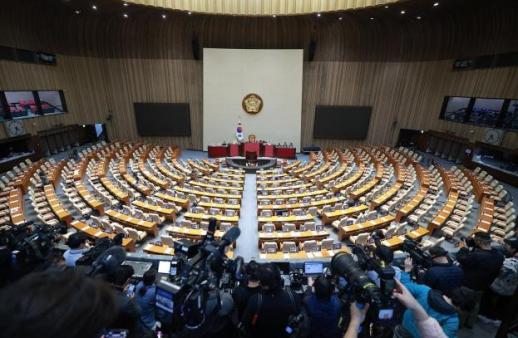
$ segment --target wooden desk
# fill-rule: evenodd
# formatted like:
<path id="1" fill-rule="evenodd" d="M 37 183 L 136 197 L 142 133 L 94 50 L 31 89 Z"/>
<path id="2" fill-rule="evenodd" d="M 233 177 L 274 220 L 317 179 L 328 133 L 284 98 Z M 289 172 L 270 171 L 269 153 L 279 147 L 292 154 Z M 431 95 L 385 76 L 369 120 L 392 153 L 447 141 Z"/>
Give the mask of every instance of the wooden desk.
<path id="1" fill-rule="evenodd" d="M 114 210 L 110 209 L 105 212 L 111 219 L 115 221 L 132 227 L 146 232 L 151 234 L 154 236 L 158 236 L 158 230 L 157 223 L 147 221 L 130 216 L 124 214 Z"/>
<path id="2" fill-rule="evenodd" d="M 394 221 L 395 217 L 391 215 L 387 215 L 379 218 L 362 223 L 349 225 L 350 226 L 344 226 L 339 228 L 339 237 L 341 241 L 351 236 L 356 235 L 360 233 L 371 232 L 378 229 L 382 228 Z"/>
<path id="3" fill-rule="evenodd" d="M 368 192 L 376 186 L 380 180 L 379 178 L 375 177 L 355 190 L 349 193 L 349 196 L 354 200 L 358 199 L 359 198 Z"/>
<path id="4" fill-rule="evenodd" d="M 174 249 L 164 244 L 160 245 L 155 243 L 147 243 L 143 248 L 144 251 L 151 254 L 160 255 L 166 255 L 173 256 L 174 254 Z M 227 248 L 226 255 L 229 258 L 233 258 L 233 250 Z"/>
<path id="5" fill-rule="evenodd" d="M 230 204 L 226 203 L 222 204 L 220 203 L 206 202 L 199 202 L 197 206 L 205 208 L 214 208 L 226 210 L 227 209 L 234 210 L 239 213 L 241 206 L 240 204 Z"/>
<path id="6" fill-rule="evenodd" d="M 74 184 L 77 190 L 80 197 L 84 200 L 87 205 L 93 209 L 97 210 L 101 216 L 104 215 L 104 208 L 103 203 L 94 197 L 82 182 L 83 181 L 75 181 Z"/>
<path id="7" fill-rule="evenodd" d="M 8 200 L 9 216 L 10 214 L 11 222 L 15 225 L 19 225 L 25 223 L 26 219 L 24 213 L 24 208 L 22 188 L 20 187 L 15 187 L 10 190 Z"/>
<path id="8" fill-rule="evenodd" d="M 395 195 L 396 195 L 403 185 L 402 183 L 398 182 L 396 182 L 391 188 L 379 196 L 377 197 L 371 202 L 370 209 L 373 210 L 385 203 Z"/>
<path id="9" fill-rule="evenodd" d="M 184 215 L 185 218 L 194 221 L 198 222 L 203 221 L 207 221 L 211 218 L 215 218 L 218 222 L 226 222 L 233 223 L 237 224 L 239 221 L 239 216 L 235 216 L 213 215 L 199 213 L 195 213 L 187 212 Z"/>
<path id="10" fill-rule="evenodd" d="M 53 185 L 49 184 L 44 186 L 44 191 L 46 199 L 51 209 L 56 216 L 59 220 L 65 222 L 69 226 L 73 219 L 71 214 L 65 209 L 59 200 L 55 192 Z"/>
<path id="11" fill-rule="evenodd" d="M 258 185 L 257 190 L 260 191 L 274 191 L 293 190 L 297 190 L 299 189 L 312 187 L 314 185 L 311 183 L 301 183 L 303 184 L 299 184 L 291 186 L 277 186 L 263 187 L 259 187 Z"/>
<path id="12" fill-rule="evenodd" d="M 362 204 L 357 206 L 356 206 L 345 209 L 342 209 L 331 212 L 326 212 L 322 214 L 322 223 L 328 225 L 329 225 L 335 220 L 337 220 L 346 216 L 350 216 L 358 214 L 368 209 L 367 205 Z"/>
<path id="13" fill-rule="evenodd" d="M 192 180 L 188 183 L 191 185 L 200 186 L 200 187 L 216 189 L 230 190 L 234 190 L 243 191 L 243 187 L 241 186 L 227 186 L 208 184 L 203 182 L 195 181 Z"/>
<path id="14" fill-rule="evenodd" d="M 211 182 L 221 183 L 236 184 L 242 185 L 244 181 L 244 179 L 235 179 L 237 180 L 231 179 L 227 179 L 210 176 L 206 176 L 205 179 Z"/>
<path id="15" fill-rule="evenodd" d="M 268 195 L 258 195 L 257 198 L 258 200 L 263 199 L 274 199 L 272 200 L 279 199 L 300 198 L 327 194 L 329 191 L 325 189 L 321 189 L 321 190 L 312 191 L 308 191 L 303 193 L 288 194 Z"/>
<path id="16" fill-rule="evenodd" d="M 189 206 L 190 203 L 188 199 L 181 198 L 167 194 L 158 192 L 153 196 L 169 202 L 172 202 L 177 205 L 182 207 L 185 211 L 186 210 L 190 207 Z"/>
<path id="17" fill-rule="evenodd" d="M 174 221 L 176 220 L 176 211 L 175 209 L 171 209 L 165 208 L 145 202 L 138 200 L 132 201 L 132 205 L 137 207 L 140 209 L 144 210 L 144 212 L 148 212 L 155 213 L 159 215 L 164 217 L 169 220 Z"/>
<path id="18" fill-rule="evenodd" d="M 287 241 L 293 241 L 298 243 L 310 240 L 315 240 L 320 241 L 330 236 L 327 231 L 295 231 L 285 232 L 281 231 L 269 232 L 265 232 L 259 231 L 259 247 L 263 242 L 268 241 L 282 242 Z"/>
<path id="19" fill-rule="evenodd" d="M 331 188 L 333 192 L 337 192 L 345 189 L 353 184 L 361 178 L 365 169 L 365 166 L 362 162 L 358 167 L 356 172 L 350 177 L 339 183 L 335 185 Z"/>
<path id="20" fill-rule="evenodd" d="M 311 180 L 318 175 L 319 175 L 325 172 L 330 168 L 331 164 L 331 162 L 324 162 L 324 164 L 322 165 L 317 169 L 309 173 L 305 174 L 302 175 L 305 180 Z"/>
<path id="21" fill-rule="evenodd" d="M 217 172 L 213 173 L 213 176 L 227 178 L 225 179 L 231 178 L 237 180 L 244 180 L 244 174 L 238 174 L 222 172 L 220 171 L 221 172 Z"/>
<path id="22" fill-rule="evenodd" d="M 309 203 L 302 203 L 302 202 L 291 204 L 278 204 L 258 205 L 258 216 L 262 210 L 270 210 L 274 211 L 285 210 L 297 209 L 302 208 L 317 207 L 325 205 L 332 205 L 344 201 L 346 197 L 340 196 L 331 198 L 319 200 L 313 200 Z"/>
<path id="23" fill-rule="evenodd" d="M 199 240 L 204 238 L 206 234 L 206 230 L 200 229 L 201 228 L 196 229 L 184 227 L 174 226 L 168 226 L 165 230 L 169 233 L 174 237 L 189 238 Z M 220 239 L 225 233 L 219 230 L 215 230 L 214 237 Z"/>
<path id="24" fill-rule="evenodd" d="M 307 222 L 314 221 L 314 217 L 310 214 L 305 214 L 307 215 L 299 216 L 292 215 L 288 216 L 279 216 L 263 217 L 259 216 L 258 218 L 259 228 L 261 227 L 261 224 L 268 223 L 272 223 L 276 225 L 276 228 L 281 228 L 283 223 L 288 223 L 301 224 Z"/>
<path id="25" fill-rule="evenodd" d="M 347 164 L 341 164 L 341 165 L 338 170 L 326 176 L 319 179 L 318 182 L 319 183 L 322 185 L 326 183 L 343 175 L 345 172 L 347 168 Z"/>
<path id="26" fill-rule="evenodd" d="M 207 192 L 194 190 L 186 188 L 180 187 L 174 187 L 173 190 L 174 190 L 185 193 L 186 194 L 193 194 L 198 196 L 217 197 L 222 198 L 227 200 L 230 199 L 236 199 L 241 200 L 241 195 L 226 194 L 214 193 Z"/>
<path id="27" fill-rule="evenodd" d="M 114 196 L 120 201 L 127 205 L 128 203 L 129 205 L 129 195 L 121 190 L 118 186 L 114 184 L 111 180 L 106 177 L 102 177 L 101 176 L 100 181 L 105 188 Z"/>
<path id="28" fill-rule="evenodd" d="M 192 168 L 196 169 L 201 172 L 205 175 L 206 175 L 210 174 L 212 170 L 209 168 L 207 168 L 194 161 L 190 159 L 186 161 Z"/>
<path id="29" fill-rule="evenodd" d="M 405 205 L 401 208 L 402 209 L 397 210 L 396 217 L 396 221 L 399 222 L 405 217 L 411 213 L 412 211 L 416 209 L 425 198 L 429 189 L 426 187 L 421 187 L 421 188 L 415 196 Z"/>
<path id="30" fill-rule="evenodd" d="M 109 238 L 113 239 L 116 234 L 112 233 L 103 232 L 100 228 L 96 228 L 92 227 L 87 224 L 80 221 L 75 220 L 71 222 L 71 226 L 77 230 L 82 232 L 86 234 L 89 238 L 96 239 L 105 238 Z M 122 245 L 127 251 L 135 252 L 135 243 L 133 239 L 125 237 L 127 238 L 123 238 Z"/>
<path id="31" fill-rule="evenodd" d="M 287 172 L 300 165 L 301 163 L 300 159 L 295 161 L 293 161 L 282 168 L 285 172 Z"/>
<path id="32" fill-rule="evenodd" d="M 138 165 L 139 170 L 143 175 L 144 177 L 157 186 L 163 189 L 167 189 L 170 185 L 169 182 L 163 179 L 159 178 L 154 174 L 146 168 L 145 162 L 143 160 L 139 160 Z"/>
<path id="33" fill-rule="evenodd" d="M 477 231 L 481 231 L 488 232 L 490 229 L 493 222 L 493 218 L 495 205 L 493 198 L 483 197 L 480 206 L 480 212 L 475 229 Z"/>
<path id="34" fill-rule="evenodd" d="M 317 164 L 317 162 L 315 161 L 310 161 L 303 166 L 292 170 L 290 173 L 293 175 L 298 177 L 303 175 L 305 172 L 309 170 Z"/>
<path id="35" fill-rule="evenodd" d="M 265 179 L 267 180 L 257 180 L 256 183 L 257 186 L 268 186 L 278 184 L 278 185 L 282 185 L 300 181 L 300 179 L 292 177 L 287 177 L 289 178 L 285 178 L 276 180 L 271 180 Z"/>
<path id="36" fill-rule="evenodd" d="M 132 176 L 126 173 L 121 175 L 130 185 L 145 196 L 150 196 L 153 191 L 151 188 L 145 185 L 141 184 L 138 183 L 136 179 Z"/>
<path id="37" fill-rule="evenodd" d="M 431 233 L 435 229 L 440 229 L 442 226 L 450 216 L 454 209 L 458 199 L 458 192 L 451 190 L 448 196 L 448 199 L 443 207 L 437 214 L 429 224 L 428 229 Z"/>

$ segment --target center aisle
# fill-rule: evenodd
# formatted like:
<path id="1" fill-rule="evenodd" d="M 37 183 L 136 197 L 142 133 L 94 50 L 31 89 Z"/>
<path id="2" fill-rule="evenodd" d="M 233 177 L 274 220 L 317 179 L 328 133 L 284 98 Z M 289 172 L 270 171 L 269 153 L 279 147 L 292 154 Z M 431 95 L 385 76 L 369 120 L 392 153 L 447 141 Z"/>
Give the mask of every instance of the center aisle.
<path id="1" fill-rule="evenodd" d="M 237 241 L 237 246 L 235 252 L 235 256 L 242 256 L 246 262 L 247 261 L 258 258 L 258 229 L 257 206 L 256 173 L 252 174 L 245 174 L 245 178 L 243 194 L 241 204 L 239 226 L 241 234 Z"/>

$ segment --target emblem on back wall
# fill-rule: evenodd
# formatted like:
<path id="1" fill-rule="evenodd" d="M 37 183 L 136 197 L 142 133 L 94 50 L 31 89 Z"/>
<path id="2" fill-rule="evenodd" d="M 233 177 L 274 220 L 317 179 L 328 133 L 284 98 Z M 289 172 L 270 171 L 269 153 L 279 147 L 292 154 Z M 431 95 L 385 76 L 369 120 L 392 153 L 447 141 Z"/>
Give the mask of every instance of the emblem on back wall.
<path id="1" fill-rule="evenodd" d="M 263 102 L 261 97 L 257 94 L 251 93 L 244 97 L 242 103 L 242 107 L 244 111 L 250 114 L 256 114 L 260 112 L 263 106 Z"/>

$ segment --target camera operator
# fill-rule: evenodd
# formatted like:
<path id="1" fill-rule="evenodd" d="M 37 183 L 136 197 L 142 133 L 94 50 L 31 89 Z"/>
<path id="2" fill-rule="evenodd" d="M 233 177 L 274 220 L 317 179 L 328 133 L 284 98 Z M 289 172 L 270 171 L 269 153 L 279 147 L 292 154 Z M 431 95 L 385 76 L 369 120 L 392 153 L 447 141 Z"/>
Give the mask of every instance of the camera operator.
<path id="1" fill-rule="evenodd" d="M 146 333 L 140 332 L 141 331 L 138 324 L 141 313 L 139 308 L 134 301 L 134 295 L 128 295 L 126 292 L 126 288 L 129 280 L 134 273 L 133 267 L 126 265 L 121 265 L 109 273 L 105 277 L 106 281 L 111 284 L 115 297 L 115 301 L 117 308 L 115 320 L 111 327 L 119 329 L 125 329 L 129 331 L 129 337 L 140 337 L 145 336 Z"/>
<path id="2" fill-rule="evenodd" d="M 304 300 L 304 305 L 309 318 L 310 325 L 309 336 L 311 338 L 336 338 L 339 334 L 339 330 L 338 326 L 341 312 L 341 302 L 334 289 L 334 285 L 324 276 L 319 276 L 313 281 L 312 277 L 308 278 L 309 294 Z"/>
<path id="3" fill-rule="evenodd" d="M 245 267 L 245 278 L 247 279 L 240 283 L 240 285 L 235 288 L 232 295 L 233 297 L 235 308 L 239 320 L 241 320 L 244 311 L 246 306 L 249 299 L 256 294 L 261 291 L 259 277 L 259 271 L 260 265 L 252 259 Z"/>
<path id="4" fill-rule="evenodd" d="M 70 248 L 64 252 L 63 255 L 64 260 L 67 267 L 76 267 L 76 261 L 82 257 L 85 252 L 89 250 L 89 246 L 87 246 L 87 238 L 85 234 L 81 232 L 77 232 L 71 235 L 70 235 L 67 241 L 67 244 Z"/>
<path id="5" fill-rule="evenodd" d="M 347 329 L 343 338 L 357 338 L 360 331 L 360 325 L 364 322 L 369 308 L 369 304 L 365 304 L 364 306 L 358 306 L 356 302 L 352 302 L 350 306 L 350 320 Z"/>
<path id="6" fill-rule="evenodd" d="M 461 268 L 453 263 L 446 250 L 439 246 L 435 246 L 429 250 L 432 260 L 432 265 L 425 273 L 423 279 L 423 283 L 434 289 L 439 290 L 445 293 L 451 290 L 461 287 L 464 274 Z"/>
<path id="7" fill-rule="evenodd" d="M 84 277 L 75 271 L 65 271 L 47 270 L 47 271 L 29 274 L 2 290 L 0 297 L 0 338 L 98 338 L 113 321 L 116 310 L 116 306 L 113 293 L 107 285 L 93 279 Z"/>
<path id="8" fill-rule="evenodd" d="M 156 271 L 152 268 L 145 272 L 143 276 L 143 280 L 138 283 L 135 289 L 135 298 L 136 302 L 140 308 L 141 312 L 140 319 L 140 324 L 144 326 L 144 330 L 152 330 L 156 329 L 159 325 L 155 318 L 155 306 L 156 288 L 155 284 L 156 278 Z"/>
<path id="9" fill-rule="evenodd" d="M 512 306 L 513 295 L 515 294 L 518 284 L 518 239 L 506 239 L 503 243 L 506 257 L 498 276 L 495 279 L 486 293 L 481 303 L 481 312 L 484 316 L 495 324 L 499 324 L 497 320 L 502 320 L 508 313 L 513 314 L 517 314 L 517 309 Z"/>
<path id="10" fill-rule="evenodd" d="M 383 245 L 377 243 L 375 251 L 376 256 L 386 265 L 384 266 L 389 266 L 393 269 L 395 274 L 393 279 L 399 280 L 401 275 L 401 269 L 397 266 L 393 265 L 394 255 L 391 249 Z M 374 270 L 370 270 L 366 273 L 372 281 L 376 284 L 376 286 L 380 287 L 380 279 L 378 273 Z"/>
<path id="11" fill-rule="evenodd" d="M 489 234 L 484 232 L 476 232 L 472 238 L 465 239 L 464 243 L 466 247 L 462 247 L 457 254 L 457 259 L 461 266 L 464 272 L 464 277 L 462 285 L 466 288 L 472 290 L 475 295 L 475 305 L 471 311 L 462 313 L 462 324 L 470 329 L 473 326 L 478 314 L 481 300 L 483 295 L 497 276 L 503 263 L 504 259 L 503 255 L 495 249 L 491 247 L 491 238 Z"/>
<path id="12" fill-rule="evenodd" d="M 456 337 L 459 326 L 459 320 L 458 311 L 468 311 L 473 307 L 474 299 L 472 292 L 459 288 L 451 291 L 446 295 L 423 284 L 414 283 L 411 279 L 409 274 L 413 268 L 412 258 L 405 259 L 405 270 L 401 276 L 401 282 L 416 299 L 429 315 L 437 320 L 448 337 Z M 396 337 L 419 337 L 419 331 L 416 325 L 417 321 L 412 311 L 406 310 L 403 317 L 403 322 L 401 326 L 396 327 L 394 332 Z"/>
<path id="13" fill-rule="evenodd" d="M 278 267 L 271 263 L 260 265 L 259 272 L 259 278 L 261 286 L 261 291 L 249 299 L 243 315 L 242 323 L 250 338 L 258 338 L 273 337 L 277 338 L 290 336 L 286 330 L 291 316 L 300 313 L 300 302 L 295 294 L 288 290 L 282 289 L 282 281 Z"/>

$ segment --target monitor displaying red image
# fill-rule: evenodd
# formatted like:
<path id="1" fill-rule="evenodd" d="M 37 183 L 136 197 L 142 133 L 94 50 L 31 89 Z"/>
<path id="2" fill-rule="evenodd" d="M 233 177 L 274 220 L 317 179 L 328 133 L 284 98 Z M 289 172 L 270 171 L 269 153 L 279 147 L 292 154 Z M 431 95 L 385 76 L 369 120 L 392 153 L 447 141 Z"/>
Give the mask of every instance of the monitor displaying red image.
<path id="1" fill-rule="evenodd" d="M 34 117 L 39 115 L 39 111 L 38 106 L 36 102 L 35 96 L 33 91 L 5 91 L 4 94 L 7 107 L 8 111 L 13 119 Z"/>

